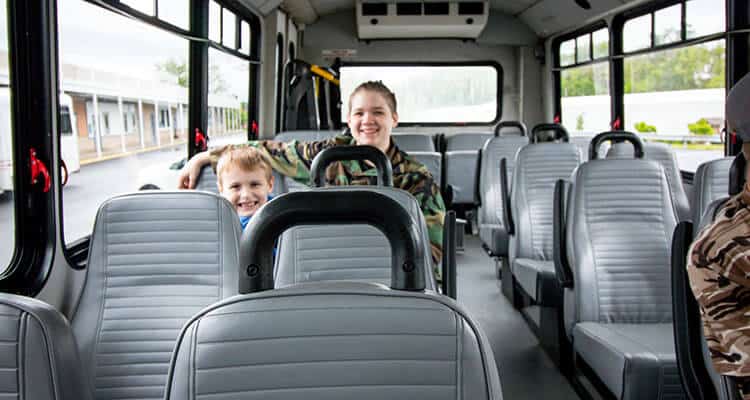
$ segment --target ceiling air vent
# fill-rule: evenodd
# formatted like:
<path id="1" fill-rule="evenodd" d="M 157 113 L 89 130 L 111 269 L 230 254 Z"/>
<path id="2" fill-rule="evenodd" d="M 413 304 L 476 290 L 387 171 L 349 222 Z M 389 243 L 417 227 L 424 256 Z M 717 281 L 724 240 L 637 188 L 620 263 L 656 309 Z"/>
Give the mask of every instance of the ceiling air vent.
<path id="1" fill-rule="evenodd" d="M 418 2 L 403 2 L 396 4 L 396 14 L 399 16 L 417 16 L 422 15 L 422 3 Z"/>
<path id="2" fill-rule="evenodd" d="M 362 3 L 362 15 L 367 16 L 383 16 L 387 15 L 388 11 L 388 3 Z"/>
<path id="3" fill-rule="evenodd" d="M 487 23 L 489 8 L 489 0 L 479 1 L 441 1 L 435 0 L 413 1 L 392 1 L 388 2 L 367 0 L 357 0 L 356 6 L 358 37 L 365 40 L 370 39 L 438 38 L 459 38 L 474 39 L 479 36 Z"/>
<path id="4" fill-rule="evenodd" d="M 424 15 L 450 15 L 450 3 L 446 2 L 429 2 L 424 4 Z M 459 10 L 460 8 L 460 2 L 459 4 Z"/>

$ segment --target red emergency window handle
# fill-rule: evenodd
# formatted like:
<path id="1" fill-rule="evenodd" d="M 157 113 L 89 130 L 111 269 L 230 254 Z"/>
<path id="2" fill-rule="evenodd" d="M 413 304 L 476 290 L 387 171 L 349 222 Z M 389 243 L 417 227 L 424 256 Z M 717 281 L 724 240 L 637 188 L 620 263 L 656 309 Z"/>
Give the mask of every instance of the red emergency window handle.
<path id="1" fill-rule="evenodd" d="M 258 123 L 254 120 L 253 119 L 251 127 L 251 131 L 255 136 L 257 139 L 258 132 L 259 126 L 258 128 Z"/>
<path id="2" fill-rule="evenodd" d="M 560 124 L 561 120 L 560 116 L 558 115 L 556 115 L 553 120 L 553 123 L 558 124 Z"/>
<path id="3" fill-rule="evenodd" d="M 50 191 L 51 185 L 50 175 L 46 166 L 42 161 L 37 158 L 37 154 L 35 149 L 31 147 L 30 152 L 31 183 L 34 185 L 38 182 L 39 175 L 43 175 L 42 176 L 44 180 L 44 185 L 43 192 L 46 193 Z"/>
<path id="4" fill-rule="evenodd" d="M 613 122 L 612 120 L 611 126 L 612 130 L 620 130 L 621 128 L 621 120 L 618 116 Z"/>
<path id="5" fill-rule="evenodd" d="M 207 150 L 207 139 L 203 133 L 197 128 L 195 130 L 195 145 L 198 150 L 203 151 Z"/>

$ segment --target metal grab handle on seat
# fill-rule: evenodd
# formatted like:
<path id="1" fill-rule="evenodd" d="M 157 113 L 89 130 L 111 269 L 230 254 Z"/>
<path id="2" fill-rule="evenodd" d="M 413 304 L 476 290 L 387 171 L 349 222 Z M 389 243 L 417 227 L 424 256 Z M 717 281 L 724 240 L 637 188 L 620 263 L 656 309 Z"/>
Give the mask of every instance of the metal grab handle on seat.
<path id="1" fill-rule="evenodd" d="M 311 186 L 316 187 L 322 187 L 325 183 L 325 173 L 327 166 L 334 162 L 345 160 L 364 160 L 371 161 L 375 166 L 378 172 L 377 179 L 377 186 L 393 187 L 393 176 L 392 167 L 390 161 L 384 153 L 375 147 L 367 145 L 360 146 L 338 146 L 329 148 L 322 151 L 314 158 L 310 168 L 311 182 Z"/>
<path id="2" fill-rule="evenodd" d="M 643 143 L 637 134 L 625 131 L 609 131 L 607 132 L 599 133 L 591 140 L 589 148 L 589 160 L 594 160 L 598 158 L 598 149 L 602 143 L 609 140 L 614 141 L 626 141 L 631 143 L 634 148 L 634 155 L 637 160 L 644 157 Z"/>
<path id="3" fill-rule="evenodd" d="M 274 288 L 273 270 L 273 252 L 276 239 L 289 227 L 300 225 L 361 224 L 371 224 L 385 235 L 391 245 L 391 264 L 392 268 L 391 288 L 401 290 L 420 291 L 425 289 L 425 256 L 419 224 L 401 204 L 386 195 L 365 188 L 355 191 L 336 189 L 321 191 L 305 191 L 286 193 L 269 202 L 256 213 L 243 233 L 240 242 L 240 262 L 239 293 L 243 294 L 272 289 Z"/>
<path id="4" fill-rule="evenodd" d="M 502 121 L 496 125 L 494 129 L 494 136 L 498 138 L 500 131 L 504 128 L 517 128 L 521 132 L 521 136 L 528 136 L 527 131 L 526 125 L 522 122 L 518 121 Z"/>

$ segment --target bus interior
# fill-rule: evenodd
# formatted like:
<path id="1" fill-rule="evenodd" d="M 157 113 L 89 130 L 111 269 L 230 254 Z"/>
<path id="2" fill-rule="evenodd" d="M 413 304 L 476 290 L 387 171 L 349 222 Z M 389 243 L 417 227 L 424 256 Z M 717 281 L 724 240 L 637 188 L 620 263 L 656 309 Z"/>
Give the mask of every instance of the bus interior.
<path id="1" fill-rule="evenodd" d="M 740 399 L 735 382 L 714 372 L 704 351 L 700 316 L 685 275 L 685 252 L 712 202 L 740 192 L 745 170 L 741 139 L 725 129 L 725 95 L 750 69 L 750 4 L 743 0 L 0 0 L 0 340 L 0 399 L 292 399 L 389 398 L 482 399 Z M 179 172 L 188 158 L 208 149 L 255 140 L 318 141 L 348 134 L 349 95 L 364 81 L 383 81 L 398 99 L 398 119 L 392 142 L 428 169 L 446 205 L 442 261 L 432 262 L 424 218 L 413 195 L 393 188 L 389 162 L 367 152 L 335 154 L 309 167 L 313 178 L 333 160 L 365 158 L 379 167 L 379 187 L 314 188 L 275 173 L 274 198 L 253 217 L 250 233 L 238 234 L 236 213 L 217 193 L 215 173 L 205 167 L 195 190 L 176 190 Z"/>

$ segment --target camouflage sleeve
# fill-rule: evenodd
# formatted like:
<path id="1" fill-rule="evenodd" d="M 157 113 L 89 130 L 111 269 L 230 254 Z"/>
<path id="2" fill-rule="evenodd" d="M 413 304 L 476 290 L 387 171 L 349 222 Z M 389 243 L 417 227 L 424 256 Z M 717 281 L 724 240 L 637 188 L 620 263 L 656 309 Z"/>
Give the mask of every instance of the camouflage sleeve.
<path id="1" fill-rule="evenodd" d="M 403 188 L 412 194 L 419 203 L 426 221 L 430 242 L 433 262 L 438 265 L 442 257 L 443 247 L 443 228 L 446 209 L 439 188 L 434 182 L 432 177 L 428 175 L 418 174 L 410 174 Z"/>
<path id="2" fill-rule="evenodd" d="M 705 336 L 709 349 L 714 367 L 719 374 L 740 377 L 750 377 L 750 302 L 750 283 L 747 278 L 750 268 L 749 258 L 750 244 L 747 240 L 747 221 L 734 219 L 718 218 L 713 225 L 702 231 L 690 250 L 688 260 L 688 274 L 691 287 L 700 308 Z"/>
<path id="3" fill-rule="evenodd" d="M 310 167 L 313 159 L 320 151 L 329 146 L 329 141 L 301 142 L 296 140 L 288 142 L 281 142 L 269 140 L 263 141 L 250 141 L 244 144 L 224 146 L 213 150 L 209 153 L 212 167 L 214 170 L 222 152 L 229 148 L 234 148 L 247 146 L 256 148 L 263 154 L 266 160 L 274 170 L 299 182 L 307 184 L 310 178 Z"/>

